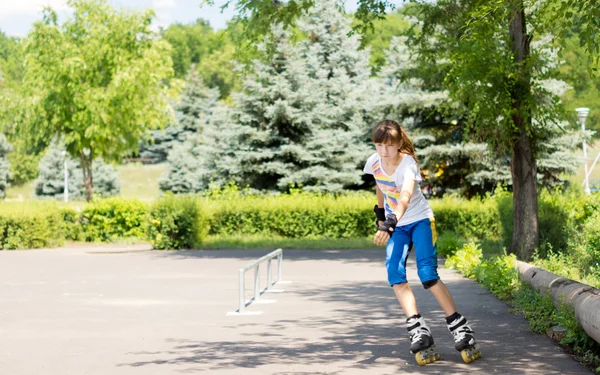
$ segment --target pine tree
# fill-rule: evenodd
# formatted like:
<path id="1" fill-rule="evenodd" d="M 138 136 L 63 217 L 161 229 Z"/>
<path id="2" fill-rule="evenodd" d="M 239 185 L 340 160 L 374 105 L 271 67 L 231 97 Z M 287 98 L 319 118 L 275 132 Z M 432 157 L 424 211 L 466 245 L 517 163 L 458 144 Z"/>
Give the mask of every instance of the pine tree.
<path id="1" fill-rule="evenodd" d="M 322 0 L 313 6 L 306 18 L 299 23 L 300 30 L 309 37 L 301 45 L 306 66 L 310 79 L 309 84 L 315 88 L 312 94 L 317 103 L 312 109 L 311 131 L 302 145 L 295 150 L 296 162 L 278 182 L 278 188 L 283 189 L 291 185 L 301 185 L 305 190 L 334 191 L 356 187 L 361 184 L 362 167 L 372 148 L 367 141 L 370 128 L 377 117 L 375 108 L 376 104 L 377 82 L 370 78 L 369 50 L 360 50 L 360 41 L 357 35 L 348 36 L 351 31 L 351 21 L 344 16 L 338 7 L 335 0 Z"/>
<path id="2" fill-rule="evenodd" d="M 152 159 L 153 163 L 165 162 L 169 153 L 176 145 L 181 145 L 193 134 L 201 132 L 210 119 L 219 99 L 219 92 L 217 88 L 209 89 L 204 83 L 199 73 L 193 68 L 187 82 L 185 91 L 181 99 L 174 107 L 175 113 L 175 122 L 163 130 L 158 130 L 152 131 L 150 135 L 151 139 L 150 143 L 144 144 L 140 147 L 140 157 L 146 159 Z"/>
<path id="3" fill-rule="evenodd" d="M 0 199 L 6 198 L 6 188 L 10 186 L 10 180 L 12 179 L 12 175 L 10 171 L 10 164 L 6 155 L 11 152 L 12 148 L 8 142 L 4 134 L 0 133 Z"/>
<path id="4" fill-rule="evenodd" d="M 85 186 L 83 182 L 83 174 L 80 162 L 69 156 L 63 155 L 63 150 L 61 146 L 53 143 L 47 151 L 40 161 L 38 178 L 33 183 L 36 196 L 58 199 L 63 199 L 64 195 L 64 167 L 65 157 L 67 157 L 68 187 L 69 198 L 76 199 L 80 199 L 85 198 Z M 119 194 L 121 185 L 118 179 L 118 175 L 113 166 L 104 162 L 102 158 L 94 159 L 93 170 L 93 181 L 94 195 L 100 197 L 105 197 Z"/>

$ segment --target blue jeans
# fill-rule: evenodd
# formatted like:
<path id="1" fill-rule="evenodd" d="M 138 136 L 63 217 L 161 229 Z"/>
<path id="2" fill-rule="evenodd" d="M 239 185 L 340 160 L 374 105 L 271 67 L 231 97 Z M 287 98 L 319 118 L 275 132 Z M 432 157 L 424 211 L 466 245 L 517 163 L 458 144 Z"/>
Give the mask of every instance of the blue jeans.
<path id="1" fill-rule="evenodd" d="M 434 219 L 427 218 L 404 226 L 397 226 L 391 236 L 386 247 L 386 267 L 390 286 L 407 282 L 406 273 L 406 264 L 412 243 L 416 251 L 416 259 L 418 275 L 422 283 L 440 279 L 437 270 L 437 255 L 436 242 L 437 238 Z"/>

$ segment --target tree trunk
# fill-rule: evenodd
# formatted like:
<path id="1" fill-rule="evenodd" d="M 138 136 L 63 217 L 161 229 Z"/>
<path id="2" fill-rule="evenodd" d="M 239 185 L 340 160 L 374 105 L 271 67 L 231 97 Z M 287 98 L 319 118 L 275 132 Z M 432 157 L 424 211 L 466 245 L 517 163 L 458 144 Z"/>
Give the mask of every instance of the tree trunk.
<path id="1" fill-rule="evenodd" d="M 81 165 L 83 173 L 83 177 L 86 191 L 86 201 L 91 202 L 93 195 L 93 183 L 92 166 L 93 156 L 91 148 L 88 156 L 87 157 L 83 151 L 80 153 Z"/>
<path id="2" fill-rule="evenodd" d="M 512 148 L 511 170 L 513 185 L 513 207 L 514 229 L 510 252 L 516 254 L 521 260 L 530 260 L 534 251 L 539 245 L 537 187 L 536 175 L 537 169 L 532 140 L 529 132 L 531 128 L 531 113 L 528 105 L 531 101 L 531 90 L 530 73 L 527 63 L 529 57 L 531 36 L 527 35 L 523 0 L 511 0 L 511 20 L 509 28 L 514 58 L 515 70 L 517 78 L 511 93 L 513 104 L 514 142 Z"/>

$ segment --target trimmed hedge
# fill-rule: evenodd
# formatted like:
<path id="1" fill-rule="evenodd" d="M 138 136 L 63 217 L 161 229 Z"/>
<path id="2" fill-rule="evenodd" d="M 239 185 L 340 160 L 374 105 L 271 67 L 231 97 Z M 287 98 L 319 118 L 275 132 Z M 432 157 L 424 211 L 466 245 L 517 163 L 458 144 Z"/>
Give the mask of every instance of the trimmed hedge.
<path id="1" fill-rule="evenodd" d="M 208 222 L 206 212 L 203 208 L 203 202 L 197 198 L 191 197 L 182 197 L 167 196 L 156 202 L 152 207 L 149 214 L 147 229 L 147 235 L 155 249 L 191 249 L 199 247 L 208 232 Z"/>
<path id="2" fill-rule="evenodd" d="M 291 238 L 302 238 L 314 236 L 329 238 L 355 238 L 364 237 L 373 232 L 374 226 L 373 200 L 358 195 L 337 197 L 305 194 L 293 194 L 270 197 L 248 197 L 232 202 L 225 201 L 213 203 L 213 214 L 210 218 L 210 234 L 230 235 L 235 234 L 269 234 Z"/>
<path id="3" fill-rule="evenodd" d="M 28 249 L 60 246 L 64 243 L 65 235 L 65 224 L 56 204 L 50 202 L 30 203 L 2 202 L 0 205 L 0 248 L 8 250 L 17 249 Z"/>
<path id="4" fill-rule="evenodd" d="M 148 239 L 158 248 L 192 248 L 198 246 L 206 235 L 270 235 L 288 238 L 315 238 L 328 239 L 363 238 L 371 236 L 375 231 L 373 207 L 375 200 L 374 194 L 355 193 L 339 196 L 298 193 L 274 196 L 250 196 L 237 193 L 216 197 L 165 197 L 153 204 L 118 198 L 101 199 L 77 209 L 67 205 L 51 204 L 47 202 L 19 203 L 3 203 L 5 208 L 0 211 L 0 219 L 4 223 L 6 240 L 0 243 L 3 248 L 29 248 L 59 244 L 64 239 L 83 241 L 113 241 L 121 239 Z M 505 192 L 497 192 L 494 196 L 483 199 L 468 200 L 451 197 L 431 200 L 440 240 L 440 251 L 450 255 L 465 242 L 476 240 L 502 240 L 509 246 L 512 235 L 512 195 Z M 560 251 L 577 246 L 594 250 L 600 241 L 596 227 L 600 219 L 600 197 L 569 193 L 565 194 L 541 192 L 539 200 L 540 233 L 542 248 L 539 255 L 544 257 L 547 251 Z M 9 224 L 16 220 L 30 220 L 39 212 L 49 224 L 48 235 L 35 234 L 42 229 L 31 231 L 32 237 L 28 239 L 29 231 L 18 230 L 26 224 Z M 17 214 L 26 207 L 30 216 Z M 600 255 L 591 251 L 596 261 Z"/>

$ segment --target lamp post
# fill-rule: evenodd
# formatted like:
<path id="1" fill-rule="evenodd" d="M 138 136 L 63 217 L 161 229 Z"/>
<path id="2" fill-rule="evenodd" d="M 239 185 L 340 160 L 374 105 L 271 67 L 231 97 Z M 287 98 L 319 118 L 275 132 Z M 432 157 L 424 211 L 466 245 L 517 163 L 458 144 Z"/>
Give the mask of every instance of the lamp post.
<path id="1" fill-rule="evenodd" d="M 584 182 L 585 186 L 584 190 L 587 195 L 591 193 L 589 186 L 588 166 L 587 157 L 587 148 L 586 141 L 584 135 L 583 144 L 583 153 L 585 173 Z M 578 118 L 581 124 L 582 132 L 585 132 L 585 121 L 589 113 L 589 108 L 577 108 L 576 110 Z"/>
<path id="2" fill-rule="evenodd" d="M 64 160 L 64 202 L 68 202 L 68 178 L 67 159 L 67 152 L 63 150 L 62 153 Z"/>

